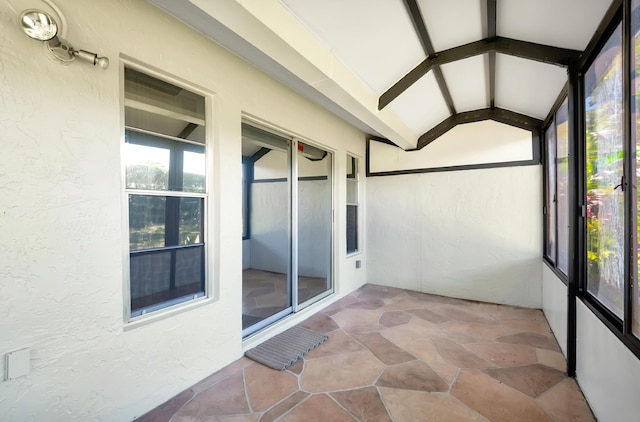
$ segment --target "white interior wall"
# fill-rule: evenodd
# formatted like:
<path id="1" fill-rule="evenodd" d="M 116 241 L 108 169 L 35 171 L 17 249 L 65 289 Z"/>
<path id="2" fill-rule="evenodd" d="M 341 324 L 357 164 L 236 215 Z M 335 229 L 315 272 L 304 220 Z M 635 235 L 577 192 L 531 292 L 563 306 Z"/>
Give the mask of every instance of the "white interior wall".
<path id="1" fill-rule="evenodd" d="M 640 413 L 640 402 L 637 396 L 640 389 L 640 361 L 582 302 L 578 300 L 577 307 L 577 347 L 576 374 L 578 382 L 597 419 L 604 422 L 612 421 L 619 422 L 636 422 Z"/>
<path id="2" fill-rule="evenodd" d="M 3 152 L 0 156 L 0 215 L 0 273 L 3 304 L 0 308 L 0 354 L 27 347 L 31 350 L 31 374 L 14 380 L 0 382 L 0 420 L 131 420 L 241 356 L 241 269 L 243 260 L 241 242 L 241 121 L 243 113 L 274 124 L 334 149 L 337 157 L 336 210 L 336 233 L 345 232 L 344 173 L 346 149 L 364 156 L 364 134 L 306 100 L 146 2 L 139 0 L 79 3 L 71 0 L 56 0 L 68 23 L 66 37 L 79 48 L 94 49 L 111 59 L 111 66 L 105 72 L 78 61 L 65 67 L 47 58 L 41 44 L 25 37 L 16 22 L 22 9 L 44 7 L 41 0 L 11 0 L 0 3 L 0 83 L 3 87 L 0 108 Z M 122 223 L 123 203 L 121 172 L 122 118 L 120 59 L 122 54 L 156 70 L 179 78 L 213 93 L 210 126 L 213 132 L 209 153 L 211 178 L 209 203 L 208 260 L 214 295 L 208 303 L 125 331 L 123 316 L 123 275 L 126 262 L 127 231 Z M 340 295 L 348 293 L 365 282 L 366 270 L 352 271 L 352 259 L 338 253 L 334 269 Z M 336 251 L 346 250 L 344 236 L 336 236 Z"/>
<path id="3" fill-rule="evenodd" d="M 266 183 L 253 183 L 251 189 L 251 211 L 249 216 L 251 223 L 250 254 L 250 268 L 284 274 L 288 274 L 289 256 L 289 239 L 288 182 L 268 182 Z"/>
<path id="4" fill-rule="evenodd" d="M 566 358 L 567 352 L 567 322 L 568 318 L 567 287 L 549 267 L 543 261 L 542 266 L 542 308 L 546 318 L 563 353 Z"/>
<path id="5" fill-rule="evenodd" d="M 289 254 L 289 215 L 287 211 L 288 187 L 286 182 L 253 183 L 252 190 L 250 257 L 250 268 L 279 273 L 287 273 Z M 298 235 L 298 270 L 300 276 L 315 277 L 326 277 L 328 273 L 330 234 L 330 208 L 329 183 L 325 180 L 315 180 L 309 181 L 301 180 L 299 184 L 298 218 L 299 222 Z"/>
<path id="6" fill-rule="evenodd" d="M 541 267 L 542 221 L 540 217 L 541 203 L 541 166 L 522 166 L 501 168 L 379 177 L 368 178 L 367 182 L 368 282 L 448 296 L 505 304 L 541 308 Z"/>
<path id="7" fill-rule="evenodd" d="M 371 172 L 376 172 L 444 167 L 476 164 L 532 160 L 531 132 L 496 122 L 488 120 L 479 122 L 458 125 L 422 149 L 415 151 L 406 151 L 391 145 L 378 142 L 371 142 L 371 153 L 370 168 Z"/>
<path id="8" fill-rule="evenodd" d="M 279 151 L 271 151 L 254 164 L 254 182 L 251 188 L 251 210 L 249 218 L 251 222 L 250 255 L 250 268 L 286 274 L 289 262 L 289 183 L 283 180 L 288 176 L 288 161 L 286 153 Z M 332 156 L 328 155 L 324 160 L 313 161 L 299 155 L 297 161 L 299 178 L 314 177 L 325 177 L 327 180 L 298 180 L 298 270 L 300 276 L 315 277 L 327 277 L 329 271 L 331 238 L 330 234 L 331 198 L 330 194 L 331 182 L 329 171 Z"/>

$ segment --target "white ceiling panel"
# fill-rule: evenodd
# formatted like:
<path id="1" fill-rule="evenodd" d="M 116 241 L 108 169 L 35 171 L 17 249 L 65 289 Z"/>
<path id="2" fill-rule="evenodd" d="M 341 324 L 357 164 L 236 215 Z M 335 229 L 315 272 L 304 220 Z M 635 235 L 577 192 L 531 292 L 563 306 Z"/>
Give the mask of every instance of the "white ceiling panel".
<path id="1" fill-rule="evenodd" d="M 423 50 L 402 0 L 371 1 L 367 0 L 326 0 L 320 1 L 298 0 L 280 0 L 335 56 L 358 76 L 378 95 L 384 92 L 425 58 Z"/>
<path id="2" fill-rule="evenodd" d="M 429 72 L 388 105 L 399 117 L 418 137 L 451 115 L 443 98 L 433 72 Z"/>
<path id="3" fill-rule="evenodd" d="M 455 106 L 457 112 L 462 112 L 486 108 L 489 103 L 487 96 L 487 84 L 486 65 L 487 55 L 480 55 L 446 64 L 441 67 Z"/>
<path id="4" fill-rule="evenodd" d="M 484 18 L 481 8 L 481 4 L 482 0 L 419 0 L 419 5 L 430 37 L 435 50 L 440 51 L 475 41 L 483 38 L 482 23 Z"/>
<path id="5" fill-rule="evenodd" d="M 585 49 L 610 4 L 612 0 L 497 0 L 497 34 L 500 36 L 548 45 L 579 50 Z"/>
<path id="6" fill-rule="evenodd" d="M 501 54 L 496 54 L 496 106 L 541 119 L 544 119 L 567 81 L 567 70 L 561 67 Z"/>

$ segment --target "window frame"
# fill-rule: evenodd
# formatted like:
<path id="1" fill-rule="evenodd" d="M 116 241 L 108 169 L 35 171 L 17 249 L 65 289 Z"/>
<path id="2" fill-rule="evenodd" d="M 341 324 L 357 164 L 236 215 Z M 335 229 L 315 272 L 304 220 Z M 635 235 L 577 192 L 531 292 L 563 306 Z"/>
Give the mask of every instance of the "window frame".
<path id="1" fill-rule="evenodd" d="M 630 271 L 634 250 L 631 246 L 630 237 L 636 223 L 632 218 L 631 209 L 637 205 L 632 199 L 632 193 L 629 187 L 629 172 L 633 155 L 629 151 L 635 151 L 635 145 L 632 145 L 631 120 L 631 102 L 632 98 L 631 87 L 631 52 L 632 40 L 631 27 L 632 15 L 631 0 L 621 0 L 613 5 L 590 44 L 585 51 L 584 59 L 576 67 L 574 82 L 578 88 L 574 90 L 575 113 L 573 117 L 578 119 L 576 127 L 576 163 L 571 164 L 577 169 L 576 185 L 569 187 L 574 190 L 578 204 L 569 204 L 583 210 L 571 222 L 577 222 L 577 229 L 572 241 L 577 242 L 575 246 L 575 264 L 575 270 L 569 286 L 570 298 L 574 295 L 638 358 L 640 358 L 640 338 L 632 333 L 633 313 L 631 291 L 631 282 L 637 282 L 636 276 L 630 277 Z M 601 301 L 587 290 L 586 225 L 586 127 L 585 94 L 585 74 L 601 53 L 609 39 L 621 24 L 622 30 L 623 138 L 624 164 L 624 244 L 624 294 L 622 318 L 619 317 Z M 575 344 L 575 339 L 568 338 Z M 575 313 L 571 318 L 576 319 Z M 640 13 L 640 7 L 636 13 Z"/>
<path id="2" fill-rule="evenodd" d="M 175 76 L 158 70 L 129 57 L 122 55 L 120 62 L 120 98 L 121 160 L 122 228 L 123 238 L 122 242 L 123 260 L 123 318 L 125 331 L 209 304 L 216 299 L 213 280 L 213 269 L 211 255 L 216 247 L 210 233 L 216 229 L 211 225 L 215 223 L 210 193 L 213 192 L 213 175 L 214 169 L 212 164 L 213 120 L 212 116 L 214 93 L 202 87 Z M 167 190 L 147 190 L 127 188 L 126 171 L 126 132 L 131 129 L 126 125 L 125 112 L 125 72 L 127 68 L 143 73 L 149 76 L 199 95 L 204 99 L 204 143 L 179 140 L 185 144 L 184 151 L 189 151 L 189 144 L 204 147 L 205 169 L 205 188 L 203 192 L 172 190 L 168 185 Z M 202 255 L 203 293 L 189 298 L 177 298 L 148 306 L 146 312 L 132 314 L 131 301 L 130 254 L 129 199 L 132 192 L 137 195 L 185 198 L 200 198 L 203 204 L 201 213 L 203 238 L 197 246 L 201 244 L 203 249 Z M 170 135 L 134 128 L 135 131 L 175 141 Z M 167 250 L 174 246 L 166 246 Z"/>
<path id="3" fill-rule="evenodd" d="M 361 191 L 362 193 L 361 184 L 361 158 L 354 154 L 347 152 L 346 154 L 347 160 L 352 160 L 352 170 L 355 162 L 355 168 L 353 173 L 347 173 L 348 161 L 345 166 L 345 241 L 346 243 L 345 248 L 347 257 L 362 253 L 362 232 L 361 228 L 362 224 L 361 207 Z M 348 209 L 351 205 L 356 207 L 356 230 L 355 228 L 356 245 L 355 249 L 349 251 L 348 244 Z M 348 200 L 348 186 L 350 175 L 354 176 L 356 188 L 356 197 L 357 201 L 351 204 Z"/>
<path id="4" fill-rule="evenodd" d="M 566 103 L 568 108 L 568 91 L 569 87 L 567 83 L 558 97 L 545 121 L 541 135 L 543 155 L 543 247 L 543 260 L 549 269 L 551 269 L 562 282 L 566 285 L 568 284 L 568 274 L 563 271 L 559 265 L 560 246 L 558 219 L 559 220 L 557 193 L 558 195 L 558 173 L 557 169 L 558 159 L 558 144 L 557 115 L 560 110 Z M 554 148 L 553 155 L 554 163 L 553 167 L 554 175 L 554 186 L 555 198 L 549 202 L 548 190 L 549 190 L 549 164 L 550 151 L 549 138 L 546 133 L 553 127 L 554 133 Z M 549 254 L 547 248 L 550 230 L 549 211 L 550 207 L 554 208 L 553 216 L 555 217 L 553 227 L 555 244 L 553 257 Z M 569 183 L 569 176 L 567 173 L 567 181 L 568 189 L 572 189 Z M 570 233 L 567 231 L 567 242 L 570 243 Z M 571 117 L 568 112 L 568 120 L 570 123 Z M 569 248 L 567 248 L 567 253 L 570 253 Z"/>

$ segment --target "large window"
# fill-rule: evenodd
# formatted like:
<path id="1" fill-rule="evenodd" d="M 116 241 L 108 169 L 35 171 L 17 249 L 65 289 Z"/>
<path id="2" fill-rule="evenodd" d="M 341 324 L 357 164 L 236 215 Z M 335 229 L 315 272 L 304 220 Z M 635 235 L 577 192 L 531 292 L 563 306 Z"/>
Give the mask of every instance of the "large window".
<path id="1" fill-rule="evenodd" d="M 199 95 L 132 69 L 125 68 L 125 140 L 124 157 L 128 205 L 130 313 L 133 317 L 200 297 L 205 296 L 205 209 L 207 195 L 205 153 L 205 98 Z"/>
<path id="2" fill-rule="evenodd" d="M 640 182 L 640 127 L 638 123 L 640 106 L 640 80 L 637 75 L 640 74 L 640 0 L 634 0 L 632 3 L 633 17 L 631 25 L 631 76 L 630 80 L 631 86 L 631 147 L 635 152 L 635 160 L 629 160 L 631 168 L 629 172 L 631 181 L 631 213 L 633 224 L 631 240 L 633 247 L 630 272 L 636 279 L 632 281 L 631 296 L 631 304 L 633 317 L 631 327 L 634 336 L 640 337 L 640 264 L 640 247 L 638 243 L 640 236 L 640 200 L 637 189 Z"/>
<path id="3" fill-rule="evenodd" d="M 637 79 L 640 69 L 640 0 L 624 0 L 604 32 L 598 48 L 580 70 L 583 75 L 582 85 L 583 131 L 580 140 L 580 166 L 584 166 L 584 184 L 576 186 L 583 204 L 581 232 L 576 240 L 584 233 L 584 241 L 577 244 L 584 274 L 577 282 L 581 299 L 636 355 L 640 357 L 640 275 L 639 271 L 640 251 L 640 199 L 637 191 L 640 176 L 638 172 L 640 145 L 639 105 L 640 83 Z"/>
<path id="4" fill-rule="evenodd" d="M 568 107 L 566 99 L 554 114 L 552 119 L 545 133 L 546 190 L 545 205 L 546 236 L 545 249 L 545 256 L 548 262 L 566 276 L 568 272 L 569 220 L 568 196 Z"/>
<path id="5" fill-rule="evenodd" d="M 358 175 L 358 159 L 350 155 L 347 155 L 346 181 L 347 187 L 346 213 L 347 213 L 346 235 L 347 253 L 353 253 L 359 251 L 358 222 L 359 196 L 358 184 L 359 180 Z"/>
<path id="6" fill-rule="evenodd" d="M 623 189 L 624 151 L 623 116 L 622 28 L 619 24 L 584 76 L 586 195 L 586 248 L 587 270 L 586 291 L 616 315 L 622 318 L 624 293 L 624 194 Z"/>

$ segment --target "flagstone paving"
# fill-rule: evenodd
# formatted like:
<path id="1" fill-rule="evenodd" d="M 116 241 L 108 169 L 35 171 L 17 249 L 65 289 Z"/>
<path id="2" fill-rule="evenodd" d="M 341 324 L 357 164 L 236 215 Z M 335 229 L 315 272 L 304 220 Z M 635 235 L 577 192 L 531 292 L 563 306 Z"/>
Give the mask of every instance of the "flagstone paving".
<path id="1" fill-rule="evenodd" d="M 562 422 L 595 420 L 576 382 L 565 375 L 566 362 L 541 311 L 531 309 L 466 301 L 375 285 L 368 285 L 326 308 L 299 325 L 329 335 L 329 340 L 285 371 L 276 371 L 245 358 L 240 359 L 136 420 L 146 422 L 175 422 L 218 421 L 222 422 L 323 421 L 456 421 L 543 421 Z"/>

